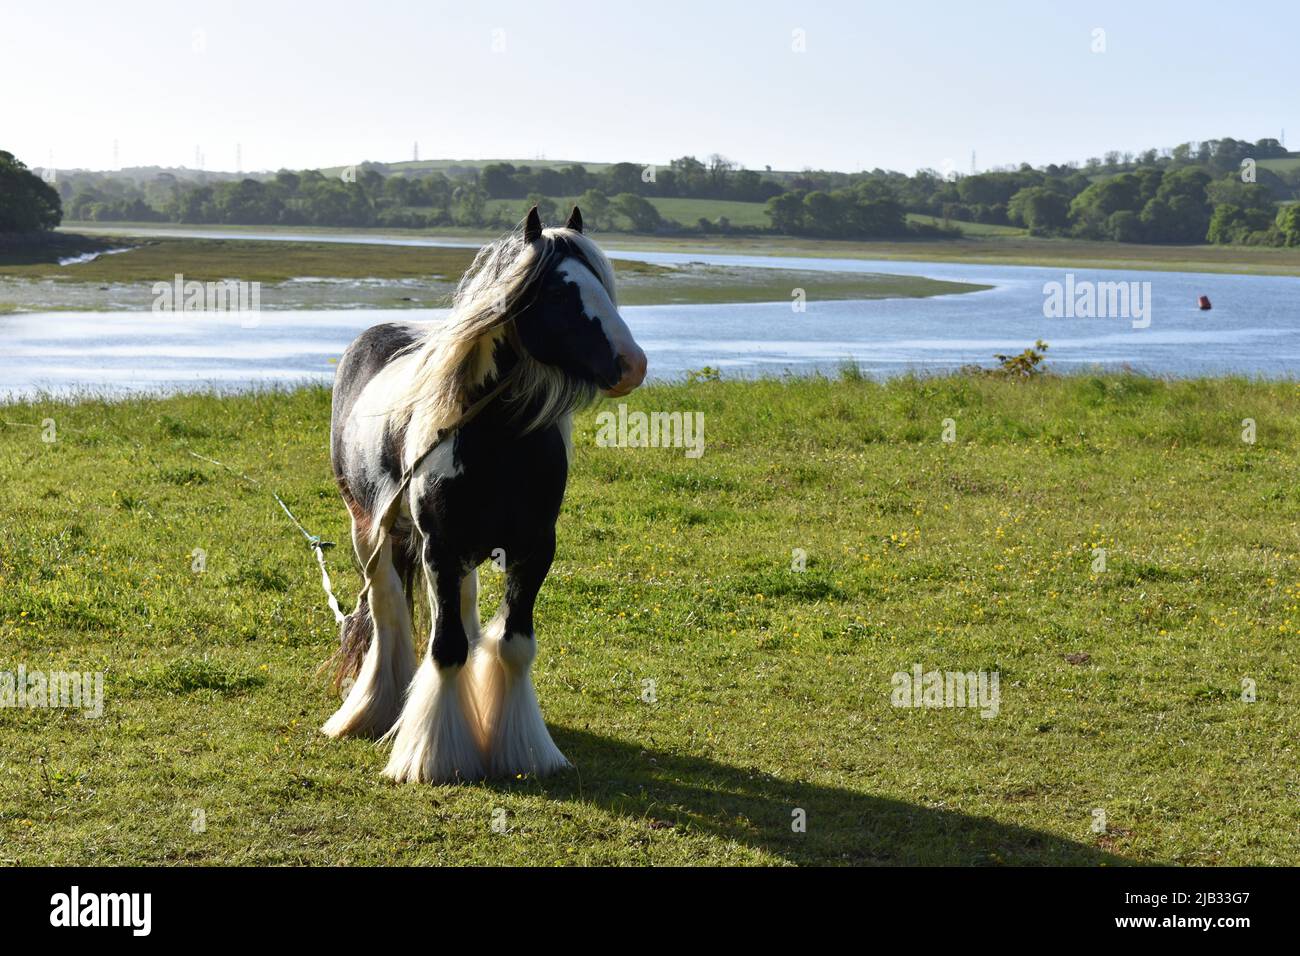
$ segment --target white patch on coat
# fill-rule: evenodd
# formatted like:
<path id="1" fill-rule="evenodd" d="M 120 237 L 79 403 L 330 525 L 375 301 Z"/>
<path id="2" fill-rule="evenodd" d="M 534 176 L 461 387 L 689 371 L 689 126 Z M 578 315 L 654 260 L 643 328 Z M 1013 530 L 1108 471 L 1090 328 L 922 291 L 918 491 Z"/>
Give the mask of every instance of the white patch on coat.
<path id="1" fill-rule="evenodd" d="M 496 345 L 505 338 L 505 326 L 501 326 L 486 334 L 480 339 L 475 352 L 473 369 L 469 381 L 472 386 L 481 386 L 487 380 L 488 376 L 496 371 Z"/>
<path id="2" fill-rule="evenodd" d="M 418 513 L 421 501 L 426 501 L 438 482 L 464 475 L 463 463 L 456 459 L 454 449 L 456 435 L 449 435 L 444 442 L 436 447 L 420 464 L 414 473 L 405 500 L 409 514 Z M 404 456 L 404 467 L 409 468 L 411 464 L 425 450 L 415 447 L 408 441 Z"/>
<path id="3" fill-rule="evenodd" d="M 455 453 L 456 433 L 448 434 L 443 443 L 436 447 L 421 461 L 417 473 L 417 477 L 423 476 L 430 480 L 438 478 L 449 478 L 456 477 L 464 473 L 463 463 L 456 458 Z M 412 464 L 426 449 L 418 448 L 408 441 L 404 456 L 404 467 L 409 468 Z"/>
<path id="4" fill-rule="evenodd" d="M 375 375 L 362 389 L 344 425 L 343 444 L 348 461 L 343 473 L 354 476 L 359 473 L 364 476 L 365 482 L 377 490 L 379 500 L 385 499 L 395 487 L 394 479 L 386 474 L 382 464 L 385 428 L 400 398 L 411 369 L 411 356 L 403 355 L 393 360 Z"/>

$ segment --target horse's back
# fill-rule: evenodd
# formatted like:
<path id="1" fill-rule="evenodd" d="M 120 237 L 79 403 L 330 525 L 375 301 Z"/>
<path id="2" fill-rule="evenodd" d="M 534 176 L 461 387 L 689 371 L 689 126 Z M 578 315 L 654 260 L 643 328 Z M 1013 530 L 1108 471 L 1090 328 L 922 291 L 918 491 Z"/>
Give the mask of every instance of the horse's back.
<path id="1" fill-rule="evenodd" d="M 375 325 L 362 332 L 345 350 L 337 366 L 332 398 L 331 450 L 336 472 L 343 459 L 342 448 L 345 426 L 362 393 L 370 382 L 391 363 L 395 355 L 414 343 L 424 332 L 416 323 L 389 322 Z"/>
<path id="2" fill-rule="evenodd" d="M 396 354 L 413 343 L 421 334 L 420 328 L 414 323 L 385 322 L 367 328 L 345 350 L 337 366 L 333 392 L 334 425 L 338 425 L 341 411 L 345 414 L 355 403 L 357 397 L 371 379 L 392 361 Z"/>

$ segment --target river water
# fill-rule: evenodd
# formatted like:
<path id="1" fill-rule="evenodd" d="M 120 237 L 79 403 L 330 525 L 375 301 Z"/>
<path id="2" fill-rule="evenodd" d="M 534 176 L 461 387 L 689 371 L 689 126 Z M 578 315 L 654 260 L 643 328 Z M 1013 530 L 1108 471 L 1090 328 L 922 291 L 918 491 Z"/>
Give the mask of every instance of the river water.
<path id="1" fill-rule="evenodd" d="M 872 376 L 949 370 L 968 363 L 992 364 L 993 353 L 1017 352 L 1041 337 L 1050 344 L 1049 361 L 1059 369 L 1130 367 L 1147 373 L 1179 377 L 1231 373 L 1274 378 L 1293 378 L 1300 367 L 1300 278 L 841 259 L 609 251 L 615 257 L 668 265 L 688 263 L 844 272 L 893 273 L 989 284 L 989 291 L 921 299 L 818 301 L 811 282 L 805 311 L 796 312 L 791 303 L 640 306 L 623 309 L 625 319 L 649 357 L 653 378 L 671 379 L 708 365 L 730 377 L 831 372 L 850 361 Z M 441 309 L 263 310 L 252 316 L 214 313 L 87 312 L 22 313 L 0 316 L 0 396 L 21 397 L 44 391 L 110 394 L 201 388 L 229 389 L 330 380 L 337 357 L 359 331 L 379 321 L 439 319 Z M 1044 316 L 1045 283 L 1065 283 L 1067 271 L 1075 282 L 1130 282 L 1149 297 L 1149 313 L 1137 318 L 1055 318 Z M 423 245 L 465 245 L 441 239 L 248 233 L 247 238 Z M 239 232 L 169 231 L 159 234 L 238 237 Z M 1211 312 L 1196 309 L 1200 294 L 1213 300 Z"/>

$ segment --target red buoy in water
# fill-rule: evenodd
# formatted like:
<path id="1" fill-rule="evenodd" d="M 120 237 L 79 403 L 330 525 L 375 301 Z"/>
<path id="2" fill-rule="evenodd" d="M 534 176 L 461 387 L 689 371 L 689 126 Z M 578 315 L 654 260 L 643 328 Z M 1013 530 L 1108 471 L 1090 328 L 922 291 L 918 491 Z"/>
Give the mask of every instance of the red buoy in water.
<path id="1" fill-rule="evenodd" d="M 1199 310 L 1205 311 L 1209 310 L 1213 307 L 1207 295 L 1200 295 L 1198 301 Z"/>

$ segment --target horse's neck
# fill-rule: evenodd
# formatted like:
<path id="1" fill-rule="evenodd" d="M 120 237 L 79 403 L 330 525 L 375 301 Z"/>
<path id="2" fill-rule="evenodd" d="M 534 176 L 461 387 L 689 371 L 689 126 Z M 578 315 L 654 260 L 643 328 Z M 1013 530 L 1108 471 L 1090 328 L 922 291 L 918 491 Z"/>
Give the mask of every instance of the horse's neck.
<path id="1" fill-rule="evenodd" d="M 447 428 L 476 403 L 488 395 L 523 362 L 532 361 L 522 352 L 522 347 L 509 331 L 498 328 L 487 333 L 476 343 L 465 360 L 473 364 L 456 372 L 460 377 L 453 406 L 445 403 L 435 408 L 416 406 L 406 437 L 407 457 L 418 454 L 433 440 L 440 430 Z M 525 431 L 545 409 L 548 395 L 539 392 L 520 397 L 516 383 L 508 388 L 509 395 L 492 401 L 475 414 L 475 426 L 500 433 L 499 437 L 506 440 Z"/>
<path id="2" fill-rule="evenodd" d="M 478 356 L 484 370 L 467 385 L 463 399 L 466 406 L 480 399 L 489 392 L 507 375 L 514 371 L 521 360 L 520 353 L 508 337 L 493 336 L 479 347 L 487 350 L 487 354 Z"/>

